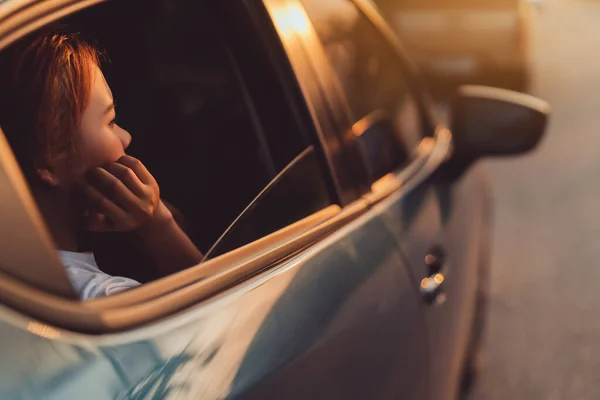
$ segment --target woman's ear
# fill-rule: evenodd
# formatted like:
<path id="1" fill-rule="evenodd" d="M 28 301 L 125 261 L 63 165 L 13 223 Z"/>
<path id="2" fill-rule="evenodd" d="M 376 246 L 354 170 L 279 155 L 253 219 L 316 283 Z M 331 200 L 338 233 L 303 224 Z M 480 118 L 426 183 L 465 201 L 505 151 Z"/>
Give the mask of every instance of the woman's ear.
<path id="1" fill-rule="evenodd" d="M 39 178 L 45 183 L 52 187 L 56 187 L 60 185 L 60 180 L 58 176 L 50 169 L 46 168 L 37 168 L 36 173 Z"/>

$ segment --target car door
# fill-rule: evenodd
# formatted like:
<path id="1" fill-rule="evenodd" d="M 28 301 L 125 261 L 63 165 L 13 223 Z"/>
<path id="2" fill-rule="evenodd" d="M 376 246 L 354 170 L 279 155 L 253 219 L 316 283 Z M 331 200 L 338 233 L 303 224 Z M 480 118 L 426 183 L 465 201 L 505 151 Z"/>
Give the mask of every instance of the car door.
<path id="1" fill-rule="evenodd" d="M 477 273 L 485 245 L 487 197 L 485 180 L 481 170 L 475 168 L 458 180 L 441 178 L 445 166 L 439 165 L 433 169 L 422 168 L 417 174 L 436 174 L 437 178 L 429 177 L 408 191 L 393 194 L 380 206 L 386 226 L 393 234 L 410 266 L 416 285 L 422 293 L 422 302 L 428 330 L 431 353 L 431 394 L 433 399 L 453 398 L 456 394 L 466 347 L 469 340 L 476 293 Z M 373 186 L 369 195 L 382 196 L 389 188 L 389 182 L 380 186 L 375 181 L 390 171 L 397 176 L 406 168 L 405 164 L 420 157 L 423 151 L 451 134 L 431 117 L 427 99 L 396 39 L 372 6 L 367 1 L 331 0 L 325 5 L 315 0 L 301 0 L 316 29 L 322 46 L 306 43 L 314 54 L 313 63 L 333 72 L 322 79 L 336 82 L 338 101 L 333 100 L 334 106 L 346 111 L 346 126 L 342 121 L 340 134 L 350 131 L 363 143 Z M 398 141 L 395 162 L 384 161 L 387 152 L 395 141 L 388 138 L 395 137 Z"/>
<path id="2" fill-rule="evenodd" d="M 335 128 L 335 123 L 312 69 L 298 43 L 293 8 L 277 9 L 283 3 L 229 2 L 168 1 L 112 2 L 87 9 L 91 2 L 48 1 L 20 9 L 15 1 L 0 25 L 0 41 L 3 47 L 50 21 L 63 17 L 90 30 L 107 29 L 101 37 L 116 67 L 107 78 L 121 102 L 120 112 L 127 125 L 138 127 L 137 151 L 150 159 L 151 170 L 161 170 L 161 189 L 178 207 L 198 244 L 207 236 L 219 238 L 206 262 L 115 296 L 81 302 L 73 297 L 62 267 L 53 258 L 52 243 L 4 137 L 0 141 L 2 222 L 18 220 L 22 235 L 15 237 L 7 223 L 0 223 L 0 237 L 14 239 L 0 242 L 0 334 L 2 341 L 0 398 L 96 399 L 153 398 L 395 398 L 420 399 L 428 397 L 428 344 L 418 291 L 390 230 L 386 228 L 378 198 L 363 198 L 351 178 L 343 172 L 349 158 Z M 199 192 L 211 194 L 222 209 L 246 199 L 247 205 L 224 231 L 195 233 L 199 222 L 221 227 L 225 218 L 219 206 L 202 211 L 201 219 L 187 209 Z M 198 169 L 193 145 L 200 142 L 208 147 L 197 150 L 214 161 L 212 168 Z M 200 50 L 182 49 L 181 34 L 196 38 Z M 206 132 L 230 135 L 212 142 L 199 141 Z M 231 162 L 244 182 L 217 178 L 230 175 Z M 159 109 L 137 124 L 132 116 Z M 190 178 L 181 189 L 171 175 Z M 53 271 L 43 276 L 60 277 L 49 283 L 39 277 L 43 271 Z M 246 193 L 263 181 L 263 187 L 248 199 Z M 201 37 L 196 29 L 209 30 L 219 28 Z M 140 61 L 154 60 L 147 71 Z M 268 214 L 263 205 L 281 208 Z M 212 181 L 220 190 L 200 185 Z M 164 159 L 156 159 L 156 142 Z M 291 142 L 300 144 L 300 151 L 288 146 Z M 239 187 L 237 199 L 227 197 Z M 175 142 L 179 151 L 170 159 Z M 223 49 L 218 45 L 240 41 Z"/>

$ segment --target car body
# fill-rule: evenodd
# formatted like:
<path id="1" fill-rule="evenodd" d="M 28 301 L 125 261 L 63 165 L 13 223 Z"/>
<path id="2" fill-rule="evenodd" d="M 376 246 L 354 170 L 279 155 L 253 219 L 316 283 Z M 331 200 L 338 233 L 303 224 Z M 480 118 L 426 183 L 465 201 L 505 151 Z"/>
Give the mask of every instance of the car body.
<path id="1" fill-rule="evenodd" d="M 113 64 L 122 63 L 123 75 L 107 75 L 124 116 L 146 101 L 160 101 L 159 113 L 144 110 L 150 129 L 183 114 L 182 122 L 165 137 L 162 129 L 134 140 L 150 143 L 161 151 L 146 150 L 144 160 L 161 182 L 161 190 L 193 223 L 197 211 L 205 228 L 219 225 L 215 216 L 243 195 L 254 158 L 264 162 L 266 153 L 250 151 L 223 133 L 250 135 L 250 129 L 233 129 L 229 123 L 241 114 L 231 101 L 250 101 L 268 142 L 279 145 L 266 169 L 279 165 L 270 182 L 256 181 L 263 187 L 233 220 L 227 213 L 228 229 L 213 231 L 206 262 L 174 275 L 159 278 L 122 294 L 82 302 L 75 298 L 4 136 L 0 134 L 0 367 L 0 399 L 90 399 L 357 398 L 449 399 L 455 397 L 470 350 L 488 264 L 490 201 L 485 173 L 477 163 L 459 174 L 447 174 L 455 145 L 451 132 L 434 119 L 428 99 L 386 24 L 367 1 L 299 1 L 295 0 L 142 2 L 148 13 L 139 14 L 140 3 L 130 2 L 8 0 L 0 4 L 0 49 L 53 20 L 71 17 L 113 46 Z M 222 100 L 230 92 L 212 63 L 219 59 L 210 44 L 228 43 L 224 54 L 235 55 L 235 78 L 244 82 L 245 95 Z M 219 132 L 204 148 L 191 142 L 166 140 L 182 132 L 201 113 L 203 133 Z M 359 38 L 372 37 L 363 48 L 339 30 L 325 41 L 327 14 L 344 17 L 337 27 L 355 26 L 347 21 L 360 21 Z M 413 133 L 397 137 L 383 115 L 389 98 L 403 100 L 397 115 L 402 129 Z M 142 65 L 130 66 L 142 57 L 142 50 L 169 55 L 146 76 Z M 288 147 L 296 129 L 307 134 L 308 147 L 279 162 Z M 197 177 L 180 192 L 167 173 L 181 177 L 181 165 L 192 179 L 197 174 L 220 174 L 214 179 Z M 354 54 L 365 55 L 364 64 L 349 72 L 340 61 Z M 169 35 L 181 28 L 183 37 L 209 43 L 193 47 Z M 212 169 L 191 168 L 217 152 Z M 195 31 L 214 27 L 222 27 L 223 39 Z M 176 62 L 197 50 L 202 56 L 187 65 Z M 389 71 L 396 71 L 403 92 L 388 91 L 395 78 Z M 203 80 L 186 68 L 201 64 Z M 210 95 L 194 101 L 191 88 Z M 152 46 L 143 46 L 139 39 L 150 34 Z M 219 105 L 204 112 L 207 101 Z M 203 236 L 190 229 L 193 240 Z M 197 130 L 191 130 L 190 139 L 198 138 Z"/>
<path id="2" fill-rule="evenodd" d="M 381 0 L 382 5 L 395 27 L 401 35 L 412 58 L 424 72 L 439 80 L 456 83 L 474 82 L 505 87 L 521 91 L 526 90 L 529 76 L 529 46 L 531 31 L 531 10 L 526 0 L 488 0 L 484 1 L 462 0 L 449 2 L 433 0 L 417 1 L 391 1 Z"/>

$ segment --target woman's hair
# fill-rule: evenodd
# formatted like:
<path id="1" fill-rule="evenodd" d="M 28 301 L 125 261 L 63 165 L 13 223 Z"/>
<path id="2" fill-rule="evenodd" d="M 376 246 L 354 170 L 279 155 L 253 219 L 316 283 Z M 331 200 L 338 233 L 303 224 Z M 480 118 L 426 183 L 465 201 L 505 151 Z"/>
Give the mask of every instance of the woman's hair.
<path id="1" fill-rule="evenodd" d="M 83 113 L 89 101 L 95 65 L 99 65 L 99 54 L 95 48 L 73 33 L 52 32 L 44 34 L 10 49 L 8 60 L 3 58 L 0 79 L 3 83 L 0 89 L 0 123 L 25 174 L 31 177 L 37 168 L 49 166 L 49 162 L 59 159 L 69 159 L 69 155 L 74 154 L 78 147 L 78 133 Z"/>

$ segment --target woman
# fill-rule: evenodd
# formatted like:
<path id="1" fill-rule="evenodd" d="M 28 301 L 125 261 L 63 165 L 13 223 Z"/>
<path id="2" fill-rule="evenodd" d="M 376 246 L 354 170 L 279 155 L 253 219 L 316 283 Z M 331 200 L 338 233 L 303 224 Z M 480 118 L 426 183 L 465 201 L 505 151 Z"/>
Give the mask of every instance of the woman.
<path id="1" fill-rule="evenodd" d="M 160 199 L 157 182 L 141 162 L 124 153 L 131 141 L 131 135 L 116 123 L 115 103 L 110 89 L 100 69 L 98 51 L 75 35 L 58 32 L 46 34 L 16 50 L 1 78 L 7 81 L 2 89 L 3 103 L 0 112 L 0 123 L 27 178 L 32 192 L 53 236 L 61 258 L 74 287 L 82 299 L 97 297 L 117 293 L 139 284 L 129 278 L 108 276 L 99 269 L 92 254 L 80 252 L 78 238 L 82 229 L 100 232 L 119 231 L 133 232 L 164 275 L 199 263 L 202 255 L 176 223 L 170 211 Z"/>

